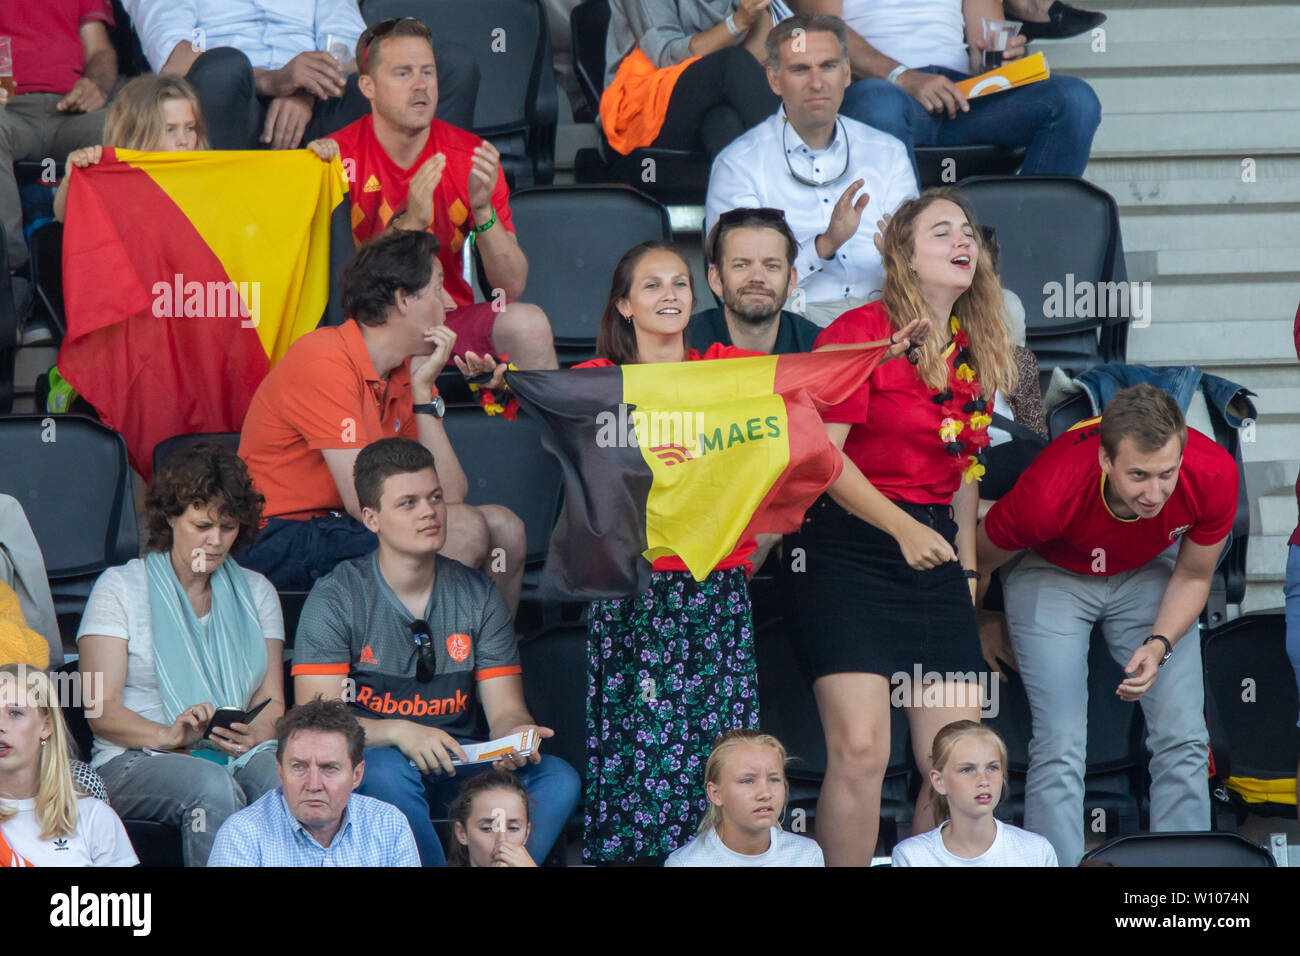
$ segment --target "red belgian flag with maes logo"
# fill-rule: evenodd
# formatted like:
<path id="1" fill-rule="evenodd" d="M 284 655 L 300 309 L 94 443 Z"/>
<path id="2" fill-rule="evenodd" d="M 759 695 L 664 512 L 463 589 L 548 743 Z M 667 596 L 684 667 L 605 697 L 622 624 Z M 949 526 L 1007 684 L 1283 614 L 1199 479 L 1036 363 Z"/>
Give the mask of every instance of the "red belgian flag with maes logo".
<path id="1" fill-rule="evenodd" d="M 506 380 L 525 411 L 542 422 L 542 443 L 560 461 L 565 483 L 565 507 L 552 537 L 542 585 L 544 595 L 572 599 L 619 598 L 646 591 L 653 559 L 676 554 L 700 581 L 746 536 L 759 532 L 788 533 L 799 529 L 805 510 L 840 476 L 843 456 L 827 437 L 821 411 L 851 401 L 889 349 L 886 342 L 861 346 L 810 353 L 541 372 L 509 372 Z"/>
<path id="2" fill-rule="evenodd" d="M 101 163 L 71 172 L 63 253 L 66 333 L 59 356 L 59 371 L 96 409 L 105 423 L 125 436 L 133 467 L 148 480 L 153 449 L 160 441 L 180 433 L 238 431 L 256 387 L 298 336 L 318 326 L 329 305 L 331 322 L 342 318 L 336 299 L 331 303 L 331 277 L 355 247 L 350 232 L 347 185 L 338 159 L 325 164 L 309 151 L 207 151 L 154 153 L 105 149 Z"/>

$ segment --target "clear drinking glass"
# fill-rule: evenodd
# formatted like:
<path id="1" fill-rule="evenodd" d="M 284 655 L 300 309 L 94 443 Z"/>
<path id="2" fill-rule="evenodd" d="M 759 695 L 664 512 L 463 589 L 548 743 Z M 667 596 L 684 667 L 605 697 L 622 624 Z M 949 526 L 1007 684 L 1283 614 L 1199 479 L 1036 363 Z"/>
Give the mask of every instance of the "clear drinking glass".
<path id="1" fill-rule="evenodd" d="M 996 69 L 1003 64 L 1003 54 L 1013 38 L 1019 34 L 1022 24 L 1018 21 L 982 18 L 984 49 L 982 57 L 982 66 L 985 71 Z"/>

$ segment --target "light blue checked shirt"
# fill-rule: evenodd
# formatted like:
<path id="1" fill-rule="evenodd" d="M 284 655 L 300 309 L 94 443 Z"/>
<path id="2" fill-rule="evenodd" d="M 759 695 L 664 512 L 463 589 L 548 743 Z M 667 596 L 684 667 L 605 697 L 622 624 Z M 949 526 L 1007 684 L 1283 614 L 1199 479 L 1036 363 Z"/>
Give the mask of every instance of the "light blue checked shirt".
<path id="1" fill-rule="evenodd" d="M 417 867 L 421 865 L 414 837 L 405 816 L 394 806 L 376 799 L 353 793 L 344 812 L 341 824 L 329 847 L 322 847 L 291 813 L 280 787 L 228 818 L 217 834 L 207 865 L 211 867 L 346 867 L 350 866 Z"/>

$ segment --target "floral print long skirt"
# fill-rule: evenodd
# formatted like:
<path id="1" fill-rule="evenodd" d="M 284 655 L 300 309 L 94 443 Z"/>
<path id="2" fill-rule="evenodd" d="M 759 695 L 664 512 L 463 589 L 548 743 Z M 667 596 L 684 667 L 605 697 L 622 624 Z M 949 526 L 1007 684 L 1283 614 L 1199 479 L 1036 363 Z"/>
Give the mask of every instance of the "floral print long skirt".
<path id="1" fill-rule="evenodd" d="M 759 727 L 758 689 L 751 607 L 743 568 L 714 571 L 699 584 L 687 572 L 653 572 L 649 591 L 631 598 L 593 602 L 590 619 L 587 720 L 587 780 L 585 796 L 584 858 L 589 862 L 626 862 L 665 855 L 690 841 L 707 806 L 704 770 L 714 739 L 724 731 Z"/>

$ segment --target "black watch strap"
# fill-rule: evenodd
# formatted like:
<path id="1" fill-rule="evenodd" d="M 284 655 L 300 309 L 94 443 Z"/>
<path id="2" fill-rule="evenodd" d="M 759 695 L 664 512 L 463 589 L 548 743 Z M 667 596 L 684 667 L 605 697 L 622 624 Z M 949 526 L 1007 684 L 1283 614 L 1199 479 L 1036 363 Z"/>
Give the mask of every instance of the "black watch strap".
<path id="1" fill-rule="evenodd" d="M 1162 666 L 1172 657 L 1172 646 L 1169 640 L 1162 635 L 1153 634 L 1143 642 L 1143 646 L 1152 641 L 1157 640 L 1161 641 L 1165 647 L 1165 653 L 1159 662 L 1158 666 Z"/>
<path id="2" fill-rule="evenodd" d="M 440 395 L 434 397 L 430 403 L 416 404 L 413 407 L 413 411 L 418 414 L 427 414 L 432 415 L 440 419 L 444 418 L 445 410 L 445 404 L 443 399 Z"/>

